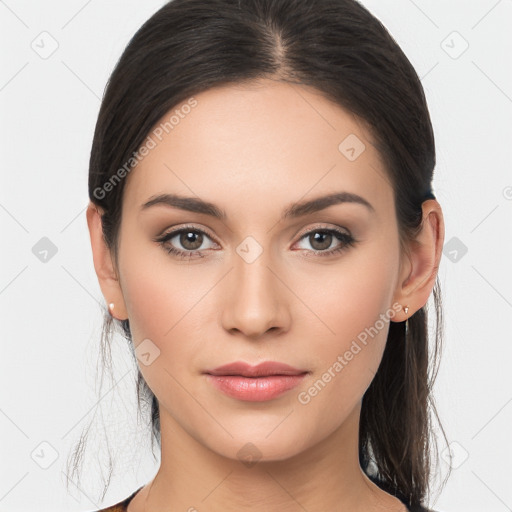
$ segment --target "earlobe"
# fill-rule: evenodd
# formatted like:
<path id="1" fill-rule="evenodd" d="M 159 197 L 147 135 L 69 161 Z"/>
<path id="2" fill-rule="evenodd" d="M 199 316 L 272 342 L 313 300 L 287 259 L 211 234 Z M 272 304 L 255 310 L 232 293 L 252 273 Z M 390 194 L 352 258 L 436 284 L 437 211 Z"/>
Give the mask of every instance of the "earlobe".
<path id="1" fill-rule="evenodd" d="M 394 299 L 399 303 L 408 303 L 411 312 L 410 316 L 426 304 L 434 286 L 442 254 L 442 249 L 444 241 L 444 221 L 441 208 L 437 200 L 433 199 L 422 202 L 423 215 L 421 228 L 414 241 L 411 241 L 407 255 L 408 265 L 404 266 L 404 272 L 400 276 Z M 403 321 L 405 317 L 397 320 L 395 321 Z"/>
<path id="2" fill-rule="evenodd" d="M 122 320 L 127 319 L 126 309 L 117 271 L 113 263 L 111 251 L 107 246 L 103 238 L 102 221 L 101 217 L 102 213 L 99 207 L 90 202 L 88 206 L 86 214 L 90 237 L 94 266 L 101 290 L 107 304 L 115 304 L 115 318 Z M 113 307 L 109 306 L 110 313 L 114 316 Z"/>

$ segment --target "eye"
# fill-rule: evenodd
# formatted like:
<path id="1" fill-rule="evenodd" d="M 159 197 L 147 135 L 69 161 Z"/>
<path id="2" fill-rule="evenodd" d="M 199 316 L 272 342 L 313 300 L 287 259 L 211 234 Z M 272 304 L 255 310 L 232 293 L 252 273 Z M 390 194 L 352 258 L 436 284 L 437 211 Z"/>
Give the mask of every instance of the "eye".
<path id="1" fill-rule="evenodd" d="M 350 234 L 337 229 L 327 228 L 323 229 L 316 229 L 308 232 L 302 236 L 300 240 L 306 239 L 314 249 L 306 251 L 322 257 L 326 256 L 330 256 L 345 250 L 354 245 L 356 241 Z M 334 241 L 335 243 L 337 239 L 341 243 L 333 248 L 331 248 Z"/>
<path id="2" fill-rule="evenodd" d="M 210 238 L 208 234 L 202 230 L 191 227 L 185 227 L 167 233 L 160 237 L 157 237 L 154 241 L 158 242 L 167 252 L 183 259 L 191 258 L 196 254 L 200 257 L 205 257 L 200 253 L 204 250 L 211 247 L 201 248 L 205 240 Z M 176 238 L 176 243 L 180 244 L 184 250 L 177 248 L 169 242 Z"/>
<path id="3" fill-rule="evenodd" d="M 201 258 L 206 257 L 201 253 L 212 246 L 201 248 L 206 239 L 213 239 L 205 231 L 191 226 L 186 226 L 179 229 L 174 230 L 154 239 L 154 241 L 159 243 L 167 252 L 181 259 L 189 259 L 195 256 Z M 356 241 L 350 234 L 337 229 L 329 228 L 311 230 L 303 235 L 300 240 L 307 239 L 312 246 L 312 250 L 306 249 L 307 252 L 320 257 L 330 256 L 345 250 L 354 245 Z M 337 241 L 340 243 L 332 248 L 332 244 Z M 174 244 L 180 244 L 183 249 L 177 248 Z M 175 243 L 170 243 L 175 239 Z M 215 241 L 213 245 L 218 245 Z"/>

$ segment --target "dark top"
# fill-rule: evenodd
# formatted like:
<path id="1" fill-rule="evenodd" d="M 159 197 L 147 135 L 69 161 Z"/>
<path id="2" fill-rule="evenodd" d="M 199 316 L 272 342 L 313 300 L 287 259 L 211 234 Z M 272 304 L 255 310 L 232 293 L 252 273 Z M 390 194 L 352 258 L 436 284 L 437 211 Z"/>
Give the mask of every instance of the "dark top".
<path id="1" fill-rule="evenodd" d="M 107 508 L 96 511 L 97 512 L 126 512 L 128 505 L 137 493 L 141 490 L 143 486 L 142 486 L 134 492 L 124 500 L 118 503 Z M 427 509 L 423 507 L 409 507 L 405 502 L 404 504 L 409 512 L 435 512 L 437 511 Z"/>
<path id="2" fill-rule="evenodd" d="M 104 509 L 102 509 L 96 512 L 126 512 L 128 505 L 130 502 L 134 497 L 144 486 L 142 486 L 134 492 L 128 497 L 122 501 L 114 505 Z"/>

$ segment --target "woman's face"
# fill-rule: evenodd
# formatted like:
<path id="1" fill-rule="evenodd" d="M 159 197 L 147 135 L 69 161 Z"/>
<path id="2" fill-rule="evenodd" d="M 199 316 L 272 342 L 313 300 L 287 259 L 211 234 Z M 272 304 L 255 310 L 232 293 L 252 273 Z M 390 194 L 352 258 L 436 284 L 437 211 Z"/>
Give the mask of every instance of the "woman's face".
<path id="1" fill-rule="evenodd" d="M 384 349 L 390 321 L 400 308 L 394 300 L 400 276 L 400 248 L 392 188 L 379 155 L 362 123 L 311 88 L 268 81 L 248 86 L 222 86 L 194 96 L 195 102 L 185 102 L 161 119 L 165 123 L 174 112 L 174 120 L 163 129 L 156 126 L 146 156 L 127 177 L 120 231 L 118 268 L 123 296 L 141 372 L 160 403 L 161 425 L 186 434 L 215 452 L 231 458 L 239 458 L 250 442 L 261 460 L 281 460 L 300 453 L 348 424 L 359 410 L 360 401 L 378 369 Z M 282 362 L 307 372 L 293 388 L 276 396 L 231 396 L 218 389 L 204 372 L 237 360 L 253 365 L 266 361 Z M 143 208 L 144 204 L 165 193 L 211 203 L 225 218 L 170 206 L 162 202 Z M 333 194 L 360 195 L 361 201 L 333 203 L 320 209 L 291 207 Z M 162 245 L 154 240 L 185 227 L 186 232 L 169 237 Z M 167 251 L 171 248 L 193 256 L 183 259 Z"/>

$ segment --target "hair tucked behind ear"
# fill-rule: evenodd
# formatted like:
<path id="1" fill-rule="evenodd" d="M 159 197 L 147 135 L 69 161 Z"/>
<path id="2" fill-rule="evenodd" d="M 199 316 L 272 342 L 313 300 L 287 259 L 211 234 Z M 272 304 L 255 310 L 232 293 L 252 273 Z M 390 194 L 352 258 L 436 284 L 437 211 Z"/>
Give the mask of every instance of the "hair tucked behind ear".
<path id="1" fill-rule="evenodd" d="M 330 100 L 356 115 L 369 129 L 387 170 L 387 177 L 393 188 L 400 239 L 405 244 L 413 239 L 422 217 L 421 205 L 431 187 L 435 163 L 434 136 L 422 85 L 410 62 L 385 28 L 370 12 L 354 0 L 175 0 L 166 4 L 145 23 L 132 38 L 111 75 L 104 94 L 94 134 L 89 166 L 89 198 L 103 210 L 102 222 L 104 238 L 116 261 L 125 180 L 112 181 L 133 157 L 152 129 L 170 110 L 194 95 L 216 86 L 268 79 L 314 87 Z M 363 399 L 360 428 L 360 465 L 376 485 L 402 499 L 411 509 L 420 509 L 428 495 L 431 475 L 432 415 L 438 420 L 431 394 L 442 342 L 442 318 L 439 285 L 437 281 L 433 293 L 436 312 L 436 336 L 429 342 L 426 305 L 409 318 L 410 335 L 404 340 L 404 323 L 391 323 L 386 347 L 381 364 Z M 139 372 L 137 383 L 139 406 L 144 399 L 151 403 L 151 437 L 160 444 L 159 404 Z M 128 341 L 137 368 L 128 320 L 118 325 Z M 75 471 L 83 449 L 82 438 L 73 455 Z M 108 322 L 101 343 L 110 344 L 110 326 Z"/>
<path id="2" fill-rule="evenodd" d="M 439 341 L 442 335 L 442 314 L 439 284 L 437 279 L 433 290 L 437 326 L 434 356 L 429 357 L 428 344 L 428 321 L 426 307 L 422 308 L 409 318 L 407 340 L 405 334 L 405 322 L 391 323 L 383 359 L 378 371 L 363 398 L 360 426 L 360 464 L 371 479 L 386 491 L 398 497 L 413 509 L 419 510 L 429 488 L 429 481 L 424 477 L 431 474 L 430 452 L 433 445 L 438 456 L 436 442 L 432 443 L 432 428 L 430 407 L 438 420 L 435 405 L 432 400 L 432 387 L 437 374 L 439 357 Z M 429 374 L 429 367 L 434 370 Z"/>

